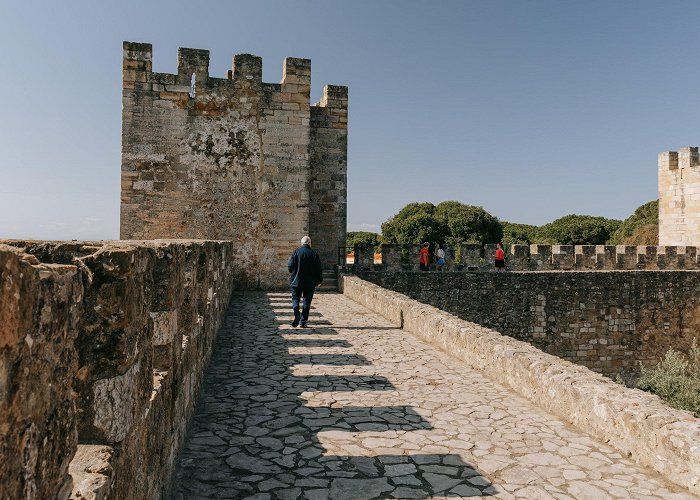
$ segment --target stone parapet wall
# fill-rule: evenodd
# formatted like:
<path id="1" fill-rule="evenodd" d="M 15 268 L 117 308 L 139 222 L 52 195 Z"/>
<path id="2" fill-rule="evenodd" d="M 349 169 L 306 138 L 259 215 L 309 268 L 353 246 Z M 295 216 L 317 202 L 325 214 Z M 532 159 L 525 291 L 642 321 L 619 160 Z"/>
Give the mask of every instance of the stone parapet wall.
<path id="1" fill-rule="evenodd" d="M 649 365 L 661 359 L 669 348 L 687 351 L 700 330 L 700 271 L 632 271 L 572 272 L 463 273 L 448 272 L 360 272 L 362 278 L 473 322 L 526 342 L 552 354 L 612 377 L 637 373 L 640 362 Z"/>
<path id="2" fill-rule="evenodd" d="M 453 355 L 492 379 L 507 386 L 546 410 L 565 419 L 582 430 L 601 439 L 645 466 L 651 467 L 666 477 L 696 494 L 700 493 L 700 421 L 687 412 L 672 409 L 656 396 L 637 390 L 627 388 L 587 369 L 542 352 L 534 347 L 485 327 L 460 319 L 450 314 L 353 276 L 341 276 L 340 285 L 345 295 L 392 321 L 406 330 Z"/>
<path id="3" fill-rule="evenodd" d="M 78 366 L 78 355 L 76 344 L 83 292 L 81 273 L 75 266 L 40 263 L 38 259 L 15 248 L 0 245 L 0 498 L 44 499 L 49 498 L 65 499 L 70 495 L 72 487 L 69 465 L 77 447 L 77 424 L 76 407 L 72 397 L 71 383 Z"/>
<path id="4" fill-rule="evenodd" d="M 700 270 L 700 253 L 697 246 L 640 246 L 618 245 L 505 245 L 506 268 L 512 271 L 627 270 Z M 419 271 L 419 259 L 420 245 L 407 245 L 386 244 L 382 246 L 382 265 L 373 264 L 373 248 L 357 246 L 355 250 L 355 267 L 366 270 Z M 493 256 L 497 245 L 464 244 L 458 247 L 446 246 L 446 265 L 443 270 L 495 270 Z M 430 266 L 435 269 L 434 261 Z"/>
<path id="5" fill-rule="evenodd" d="M 658 157 L 659 220 L 659 243 L 663 245 L 700 245 L 700 155 L 697 147 L 688 147 L 675 151 L 661 152 Z"/>
<path id="6" fill-rule="evenodd" d="M 63 388 L 74 391 L 77 414 L 70 431 L 78 435 L 78 450 L 70 468 L 74 483 L 73 496 L 92 498 L 158 498 L 163 496 L 198 393 L 203 372 L 234 287 L 242 274 L 233 266 L 234 243 L 219 241 L 177 241 L 155 240 L 97 243 L 9 242 L 25 251 L 26 258 L 61 264 L 81 278 L 84 291 L 76 306 L 79 316 L 72 347 L 76 353 L 69 380 L 63 381 Z M 38 292 L 34 286 L 25 290 L 28 297 Z M 41 369 L 37 367 L 32 376 L 41 377 Z M 48 364 L 43 370 L 54 369 Z"/>

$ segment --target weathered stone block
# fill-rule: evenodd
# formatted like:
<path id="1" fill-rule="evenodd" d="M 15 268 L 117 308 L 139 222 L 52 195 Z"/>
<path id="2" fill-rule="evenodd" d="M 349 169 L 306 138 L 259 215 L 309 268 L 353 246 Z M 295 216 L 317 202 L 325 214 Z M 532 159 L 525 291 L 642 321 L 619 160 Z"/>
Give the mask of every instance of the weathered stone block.
<path id="1" fill-rule="evenodd" d="M 530 249 L 528 245 L 511 245 L 508 260 L 508 267 L 512 270 L 529 270 L 530 261 Z"/>
<path id="2" fill-rule="evenodd" d="M 355 263 L 354 267 L 358 270 L 369 270 L 373 269 L 374 265 L 374 248 L 371 246 L 363 245 L 359 245 L 354 247 L 355 259 Z"/>
<path id="3" fill-rule="evenodd" d="M 617 251 L 616 246 L 612 245 L 596 245 L 596 259 L 597 269 L 604 270 L 608 270 L 615 269 L 617 264 Z"/>
<path id="4" fill-rule="evenodd" d="M 532 244 L 530 247 L 530 268 L 533 270 L 547 270 L 552 269 L 552 246 L 546 245 Z"/>
<path id="5" fill-rule="evenodd" d="M 638 263 L 637 250 L 637 246 L 625 245 L 616 245 L 616 268 L 621 269 L 636 269 Z"/>
<path id="6" fill-rule="evenodd" d="M 70 472 L 74 483 L 71 498 L 95 500 L 106 500 L 111 498 L 113 477 L 113 471 L 111 462 L 114 451 L 111 447 L 99 445 L 79 445 L 78 450 L 70 466 Z"/>
<path id="7" fill-rule="evenodd" d="M 575 245 L 575 267 L 578 269 L 596 269 L 596 245 Z"/>
<path id="8" fill-rule="evenodd" d="M 637 267 L 640 269 L 645 269 L 649 270 L 654 269 L 658 269 L 657 260 L 657 254 L 658 246 L 637 246 Z"/>
<path id="9" fill-rule="evenodd" d="M 73 375 L 77 367 L 77 351 L 75 346 L 78 330 L 83 290 L 81 272 L 73 265 L 40 264 L 36 258 L 12 247 L 0 245 L 0 360 L 0 498 L 67 498 L 70 493 L 72 482 L 67 468 L 77 448 L 76 413 L 71 386 Z"/>
<path id="10" fill-rule="evenodd" d="M 481 260 L 482 246 L 478 244 L 462 244 L 460 248 L 461 258 L 462 263 L 465 267 L 465 269 L 474 268 L 478 268 L 481 264 Z"/>
<path id="11" fill-rule="evenodd" d="M 388 271 L 397 271 L 401 270 L 402 261 L 401 250 L 401 246 L 396 244 L 382 244 L 382 269 Z"/>
<path id="12" fill-rule="evenodd" d="M 569 270 L 573 269 L 575 264 L 574 253 L 574 247 L 571 245 L 552 245 L 552 266 L 557 269 L 564 270 Z"/>

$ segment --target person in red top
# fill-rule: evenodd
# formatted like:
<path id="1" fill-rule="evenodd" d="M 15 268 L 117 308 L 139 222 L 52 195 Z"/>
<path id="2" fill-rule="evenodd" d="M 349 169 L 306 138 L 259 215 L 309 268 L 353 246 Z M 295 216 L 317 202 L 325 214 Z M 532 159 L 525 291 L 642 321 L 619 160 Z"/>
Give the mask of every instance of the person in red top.
<path id="1" fill-rule="evenodd" d="M 429 249 L 429 243 L 425 242 L 423 246 L 420 251 L 420 271 L 429 271 L 429 263 L 430 259 L 429 252 L 428 247 Z"/>
<path id="2" fill-rule="evenodd" d="M 497 248 L 495 252 L 495 266 L 496 270 L 500 272 L 505 269 L 505 256 L 504 252 L 500 243 L 498 243 Z"/>

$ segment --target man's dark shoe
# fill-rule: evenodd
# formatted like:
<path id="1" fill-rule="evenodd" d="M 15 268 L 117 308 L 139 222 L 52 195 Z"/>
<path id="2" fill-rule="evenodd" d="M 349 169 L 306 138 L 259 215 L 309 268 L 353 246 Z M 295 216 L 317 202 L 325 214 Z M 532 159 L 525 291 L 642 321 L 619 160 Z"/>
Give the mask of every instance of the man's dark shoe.
<path id="1" fill-rule="evenodd" d="M 301 328 L 307 328 L 307 324 L 305 323 L 303 323 L 299 326 L 301 326 Z"/>
<path id="2" fill-rule="evenodd" d="M 292 322 L 292 327 L 297 327 L 299 324 L 300 318 L 297 316 L 296 315 Z M 302 327 L 304 326 L 303 324 Z"/>

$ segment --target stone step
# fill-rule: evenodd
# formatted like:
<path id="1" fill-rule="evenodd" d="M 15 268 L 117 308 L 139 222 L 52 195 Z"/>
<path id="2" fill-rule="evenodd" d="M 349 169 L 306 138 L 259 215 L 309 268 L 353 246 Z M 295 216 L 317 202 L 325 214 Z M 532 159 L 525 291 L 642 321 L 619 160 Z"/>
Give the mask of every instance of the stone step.
<path id="1" fill-rule="evenodd" d="M 334 292 L 338 291 L 338 280 L 335 271 L 323 271 L 323 281 L 321 285 L 315 289 L 319 292 Z"/>
<path id="2" fill-rule="evenodd" d="M 338 282 L 336 278 L 330 279 L 324 279 L 323 283 L 318 287 L 316 289 L 317 292 L 323 292 L 338 291 Z"/>

